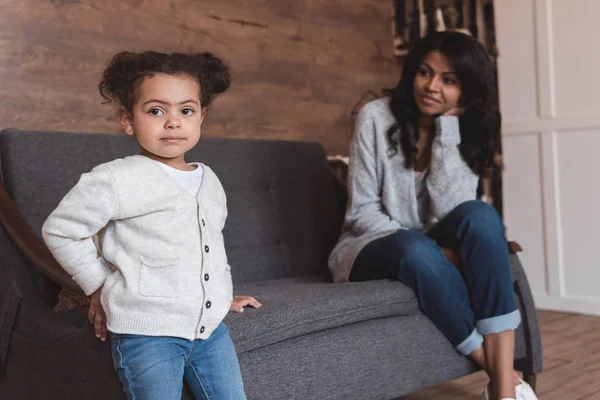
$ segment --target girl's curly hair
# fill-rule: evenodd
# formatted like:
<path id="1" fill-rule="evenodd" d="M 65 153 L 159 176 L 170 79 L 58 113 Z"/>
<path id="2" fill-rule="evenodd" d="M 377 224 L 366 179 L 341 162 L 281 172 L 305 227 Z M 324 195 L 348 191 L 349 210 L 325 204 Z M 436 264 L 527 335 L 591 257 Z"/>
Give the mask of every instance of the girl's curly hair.
<path id="1" fill-rule="evenodd" d="M 123 107 L 130 113 L 137 98 L 139 85 L 144 78 L 151 77 L 157 74 L 180 75 L 188 75 L 197 81 L 200 87 L 200 99 L 202 108 L 208 107 L 217 95 L 224 92 L 230 87 L 231 77 L 228 66 L 220 59 L 209 52 L 189 54 L 179 53 L 162 53 L 150 51 L 140 53 L 128 52 L 121 52 L 115 55 L 109 63 L 98 86 L 100 94 L 109 103 L 113 102 Z"/>

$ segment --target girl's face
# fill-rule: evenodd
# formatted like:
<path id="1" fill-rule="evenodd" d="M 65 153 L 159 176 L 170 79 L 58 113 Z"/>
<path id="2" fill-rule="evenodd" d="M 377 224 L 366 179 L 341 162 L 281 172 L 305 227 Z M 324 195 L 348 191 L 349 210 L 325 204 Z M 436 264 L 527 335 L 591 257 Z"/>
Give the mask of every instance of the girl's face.
<path id="1" fill-rule="evenodd" d="M 440 115 L 449 112 L 450 110 L 459 108 L 459 104 L 462 97 L 462 88 L 457 76 L 449 59 L 444 55 L 438 51 L 432 51 L 425 56 L 414 78 L 413 87 L 415 101 L 419 110 L 423 115 L 434 116 Z"/>
<path id="2" fill-rule="evenodd" d="M 176 168 L 186 168 L 184 154 L 196 145 L 201 135 L 201 125 L 205 114 L 202 109 L 199 96 L 200 92 L 199 84 L 192 78 L 186 75 L 177 75 L 157 74 L 151 77 L 144 78 L 138 88 L 138 95 L 134 105 L 132 116 L 125 112 L 121 113 L 121 122 L 126 134 L 135 136 L 142 149 L 142 154 Z"/>

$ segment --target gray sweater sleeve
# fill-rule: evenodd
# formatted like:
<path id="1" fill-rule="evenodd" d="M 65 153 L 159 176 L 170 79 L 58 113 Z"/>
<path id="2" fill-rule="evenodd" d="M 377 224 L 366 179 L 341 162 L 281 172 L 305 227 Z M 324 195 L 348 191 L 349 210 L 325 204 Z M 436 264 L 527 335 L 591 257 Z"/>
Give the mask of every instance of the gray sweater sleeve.
<path id="1" fill-rule="evenodd" d="M 458 147 L 461 140 L 458 116 L 441 116 L 436 119 L 436 135 L 432 144 L 432 153 L 429 173 L 426 184 L 431 200 L 431 210 L 436 219 L 441 219 L 463 202 L 476 199 L 476 192 L 479 178 L 462 158 Z"/>
<path id="2" fill-rule="evenodd" d="M 376 132 L 373 120 L 367 104 L 357 116 L 355 133 L 350 146 L 348 178 L 349 207 L 346 213 L 345 221 L 351 228 L 356 236 L 376 232 L 401 229 L 400 224 L 389 216 L 383 207 L 380 196 L 381 190 L 380 184 L 381 180 L 377 173 L 375 137 Z"/>
<path id="3" fill-rule="evenodd" d="M 103 259 L 99 256 L 92 237 L 106 226 L 111 219 L 117 218 L 117 203 L 111 174 L 107 167 L 99 166 L 89 173 L 83 174 L 75 187 L 70 190 L 57 207 L 46 220 L 42 229 L 42 233 L 47 246 L 64 269 L 71 275 L 73 279 L 84 291 L 88 296 L 100 288 L 111 271 Z"/>

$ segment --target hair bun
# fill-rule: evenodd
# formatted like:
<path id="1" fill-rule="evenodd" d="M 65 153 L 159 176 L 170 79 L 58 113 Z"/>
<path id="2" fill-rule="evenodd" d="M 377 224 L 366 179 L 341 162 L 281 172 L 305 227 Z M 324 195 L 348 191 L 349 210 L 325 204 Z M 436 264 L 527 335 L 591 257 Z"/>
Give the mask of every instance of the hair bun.
<path id="1" fill-rule="evenodd" d="M 201 85 L 208 85 L 213 93 L 218 94 L 225 92 L 229 87 L 231 83 L 231 75 L 228 66 L 219 58 L 209 52 L 205 52 L 198 55 L 202 62 L 203 68 L 201 76 L 202 80 Z"/>

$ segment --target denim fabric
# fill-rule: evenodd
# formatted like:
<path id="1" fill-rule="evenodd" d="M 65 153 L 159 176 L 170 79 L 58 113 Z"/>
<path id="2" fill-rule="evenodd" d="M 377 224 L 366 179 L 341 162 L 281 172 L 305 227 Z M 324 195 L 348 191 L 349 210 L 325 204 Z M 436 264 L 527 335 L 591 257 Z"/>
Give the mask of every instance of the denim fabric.
<path id="1" fill-rule="evenodd" d="M 515 306 L 509 257 L 502 220 L 492 207 L 480 201 L 469 201 L 460 205 L 425 233 L 413 230 L 399 230 L 392 234 L 373 241 L 363 248 L 354 263 L 350 278 L 355 281 L 387 278 L 401 281 L 413 289 L 422 310 L 461 353 L 467 355 L 481 346 L 483 335 L 516 329 L 521 320 L 519 311 Z M 454 249 L 460 256 L 461 264 L 459 269 L 448 261 L 440 246 Z"/>
<path id="2" fill-rule="evenodd" d="M 237 356 L 226 325 L 222 322 L 207 339 L 190 341 L 185 339 L 172 337 L 157 337 L 110 333 L 114 365 L 129 400 L 180 400 L 182 396 L 183 380 L 187 382 L 196 399 L 211 400 L 225 399 L 238 400 L 246 399 Z"/>

